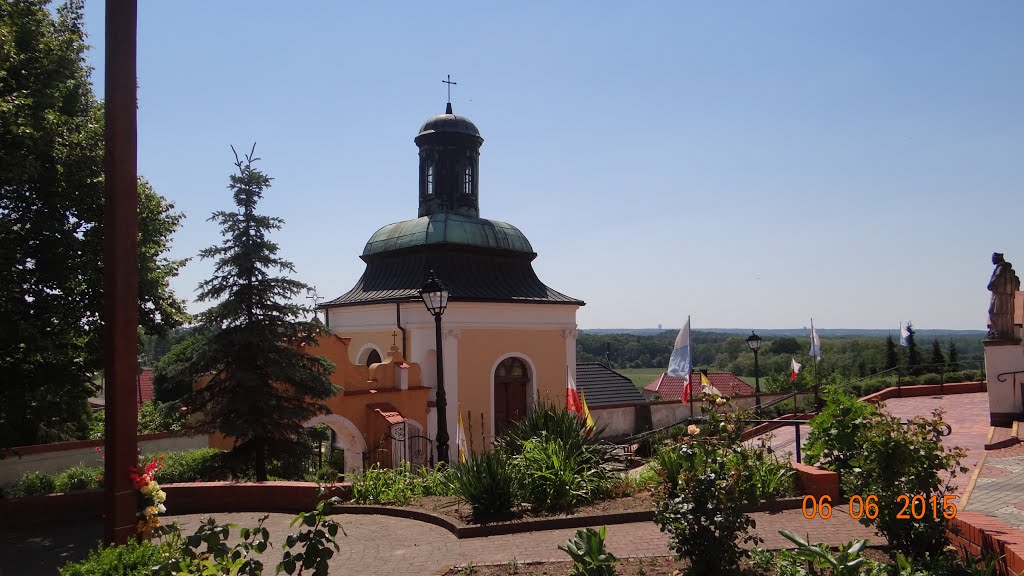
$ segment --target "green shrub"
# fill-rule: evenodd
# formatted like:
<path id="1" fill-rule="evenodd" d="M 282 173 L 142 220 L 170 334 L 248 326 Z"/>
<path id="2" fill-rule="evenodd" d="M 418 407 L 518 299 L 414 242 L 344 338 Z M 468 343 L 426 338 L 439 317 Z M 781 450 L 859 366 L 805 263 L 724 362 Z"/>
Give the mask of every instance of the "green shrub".
<path id="1" fill-rule="evenodd" d="M 834 386 L 828 386 L 824 394 L 825 405 L 820 413 L 810 421 L 811 431 L 808 436 L 803 453 L 805 462 L 812 465 L 819 464 L 827 469 L 839 472 L 841 480 L 846 478 L 847 474 L 853 467 L 851 461 L 863 451 L 859 436 L 867 424 L 870 417 L 878 413 L 878 409 L 873 404 L 861 401 Z"/>
<path id="2" fill-rule="evenodd" d="M 614 555 L 607 551 L 605 540 L 607 527 L 603 526 L 599 532 L 593 528 L 580 529 L 576 532 L 575 536 L 565 543 L 558 545 L 558 549 L 564 551 L 571 557 L 573 564 L 572 576 L 613 576 L 615 572 L 614 565 L 619 561 Z"/>
<path id="3" fill-rule="evenodd" d="M 162 468 L 156 473 L 155 478 L 159 483 L 185 483 L 199 481 L 213 481 L 227 479 L 227 475 L 222 463 L 222 451 L 211 448 L 205 448 L 187 451 L 160 453 L 146 456 L 164 456 Z"/>
<path id="4" fill-rule="evenodd" d="M 861 449 L 851 460 L 852 467 L 844 483 L 851 493 L 877 496 L 878 515 L 870 520 L 866 514 L 859 520 L 862 524 L 873 527 L 885 537 L 892 548 L 914 557 L 939 556 L 949 543 L 943 514 L 944 496 L 954 494 L 952 480 L 959 474 L 969 471 L 960 464 L 967 453 L 959 447 L 945 448 L 942 443 L 943 420 L 941 411 L 935 411 L 931 418 L 915 418 L 905 424 L 901 419 L 877 412 L 868 415 L 857 437 Z M 926 510 L 922 518 L 914 518 L 908 505 L 905 518 L 896 518 L 909 502 L 908 497 L 924 497 Z M 931 498 L 936 498 L 937 510 L 931 511 Z"/>
<path id="5" fill-rule="evenodd" d="M 104 471 L 101 467 L 78 466 L 67 469 L 55 475 L 54 479 L 55 483 L 56 491 L 61 493 L 96 488 L 101 486 Z"/>
<path id="6" fill-rule="evenodd" d="M 160 565 L 162 560 L 159 546 L 146 542 L 139 542 L 132 539 L 123 545 L 101 548 L 91 552 L 87 558 L 79 562 L 68 564 L 59 569 L 60 576 L 124 576 L 150 573 L 151 569 Z"/>
<path id="7" fill-rule="evenodd" d="M 606 470 L 600 466 L 594 467 L 585 453 L 566 446 L 561 438 L 551 437 L 543 433 L 538 437 L 527 440 L 522 446 L 522 453 L 514 457 L 513 462 L 518 471 L 523 495 L 534 510 L 543 512 L 566 511 L 599 498 L 608 489 L 610 482 Z"/>
<path id="8" fill-rule="evenodd" d="M 453 484 L 453 473 L 451 468 L 444 464 L 440 464 L 432 469 L 422 466 L 416 475 L 419 486 L 419 493 L 425 496 L 455 496 L 455 488 Z"/>
<path id="9" fill-rule="evenodd" d="M 926 385 L 932 385 L 939 384 L 943 381 L 939 374 L 932 373 L 928 373 L 922 375 L 916 379 L 916 383 Z"/>
<path id="10" fill-rule="evenodd" d="M 781 460 L 764 445 L 754 448 L 745 448 L 743 454 L 736 454 L 732 456 L 736 461 L 734 465 L 747 467 L 750 471 L 750 481 L 746 488 L 747 493 L 759 501 L 788 497 L 796 495 L 795 473 L 788 461 Z"/>
<path id="11" fill-rule="evenodd" d="M 510 514 L 518 505 L 518 496 L 517 481 L 514 470 L 509 459 L 503 451 L 493 450 L 474 454 L 466 462 L 458 464 L 453 470 L 453 483 L 456 495 L 471 506 L 474 516 L 483 517 Z"/>
<path id="12" fill-rule="evenodd" d="M 603 429 L 589 428 L 585 421 L 576 414 L 567 410 L 563 407 L 545 403 L 541 403 L 523 419 L 512 424 L 504 434 L 496 440 L 497 448 L 510 456 L 516 456 L 522 453 L 526 442 L 543 434 L 550 438 L 561 442 L 567 453 L 576 454 L 595 467 L 602 465 L 610 459 L 612 447 L 599 439 Z"/>
<path id="13" fill-rule="evenodd" d="M 345 470 L 345 451 L 342 449 L 336 449 L 331 452 L 328 460 L 328 464 L 339 473 L 344 474 Z"/>
<path id="14" fill-rule="evenodd" d="M 678 488 L 679 478 L 684 466 L 687 464 L 687 460 L 676 446 L 671 445 L 662 447 L 655 456 L 654 461 L 657 464 L 658 472 L 669 496 L 674 497 Z"/>
<path id="15" fill-rule="evenodd" d="M 9 490 L 10 496 L 15 498 L 51 494 L 57 492 L 55 477 L 49 474 L 34 471 L 25 474 Z"/>
<path id="16" fill-rule="evenodd" d="M 736 414 L 730 412 L 727 400 L 719 399 L 716 403 L 705 403 L 704 410 L 707 420 L 698 433 L 695 428 L 675 447 L 684 461 L 679 477 L 679 485 L 686 488 L 673 494 L 666 494 L 657 507 L 655 521 L 669 536 L 669 546 L 678 556 L 687 558 L 691 565 L 691 573 L 699 576 L 737 573 L 740 559 L 745 553 L 740 543 L 757 542 L 757 537 L 746 533 L 753 525 L 753 520 L 743 512 L 743 506 L 758 503 L 749 487 L 753 479 L 742 447 Z"/>
<path id="17" fill-rule="evenodd" d="M 138 434 L 146 434 L 168 432 L 175 433 L 182 430 L 188 417 L 186 413 L 181 411 L 181 405 L 175 402 L 162 403 L 154 400 L 143 402 L 138 414 Z"/>
<path id="18" fill-rule="evenodd" d="M 403 462 L 399 468 L 381 468 L 377 463 L 354 477 L 352 486 L 353 500 L 358 503 L 367 504 L 401 505 L 408 504 L 417 494 L 417 482 L 411 473 L 408 462 Z"/>

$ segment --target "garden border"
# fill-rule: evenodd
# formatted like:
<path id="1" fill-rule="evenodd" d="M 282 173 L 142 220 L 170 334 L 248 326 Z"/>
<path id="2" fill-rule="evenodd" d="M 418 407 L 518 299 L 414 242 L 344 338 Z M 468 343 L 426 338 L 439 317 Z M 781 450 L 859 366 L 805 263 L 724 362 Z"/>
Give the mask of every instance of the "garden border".
<path id="1" fill-rule="evenodd" d="M 334 506 L 332 510 L 332 514 L 353 514 L 389 516 L 419 521 L 437 526 L 447 530 L 459 539 L 465 539 L 560 529 L 654 521 L 655 510 L 647 510 L 528 519 L 482 524 L 467 524 L 453 520 L 446 516 L 416 508 L 375 505 L 343 504 Z M 760 506 L 743 510 L 748 513 L 759 512 L 773 512 L 801 508 L 803 501 L 803 496 L 766 502 Z"/>

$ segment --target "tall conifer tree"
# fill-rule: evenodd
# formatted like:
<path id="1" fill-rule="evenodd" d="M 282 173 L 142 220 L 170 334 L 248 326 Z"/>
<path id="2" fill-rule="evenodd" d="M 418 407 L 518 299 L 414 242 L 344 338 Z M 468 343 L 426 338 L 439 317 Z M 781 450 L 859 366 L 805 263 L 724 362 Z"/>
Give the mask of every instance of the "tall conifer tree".
<path id="1" fill-rule="evenodd" d="M 946 363 L 946 359 L 943 353 L 942 347 L 938 339 L 933 339 L 930 359 L 928 363 L 932 364 L 931 371 L 936 371 L 943 365 Z"/>
<path id="2" fill-rule="evenodd" d="M 911 322 L 908 322 L 906 328 L 907 334 L 906 341 L 906 345 L 908 353 L 907 358 L 907 363 L 910 374 L 916 375 L 920 373 L 920 366 L 922 363 L 922 359 L 920 351 L 917 346 L 916 341 L 916 336 Z"/>
<path id="3" fill-rule="evenodd" d="M 949 369 L 952 371 L 960 371 L 959 360 L 959 353 L 954 341 L 950 340 L 947 350 L 947 358 L 949 365 Z"/>
<path id="4" fill-rule="evenodd" d="M 318 321 L 300 319 L 306 309 L 291 301 L 308 287 L 304 283 L 282 276 L 272 276 L 272 271 L 294 273 L 293 264 L 277 256 L 279 246 L 267 239 L 267 232 L 281 228 L 282 219 L 256 213 L 256 207 L 272 179 L 254 167 L 253 149 L 242 161 L 235 153 L 238 174 L 229 177 L 237 212 L 216 211 L 210 219 L 222 225 L 223 243 L 201 251 L 200 258 L 217 260 L 213 277 L 199 284 L 199 300 L 220 302 L 198 316 L 200 333 L 209 334 L 206 345 L 198 348 L 190 364 L 190 373 L 208 381 L 189 396 L 185 403 L 199 415 L 189 426 L 195 432 L 218 432 L 235 440 L 229 457 L 236 464 L 252 465 L 257 481 L 266 481 L 268 460 L 287 457 L 301 449 L 303 423 L 328 409 L 319 401 L 334 395 L 338 389 L 329 379 L 334 367 L 327 359 L 305 353 L 302 348 L 313 344 L 327 329 Z"/>
<path id="5" fill-rule="evenodd" d="M 895 369 L 899 364 L 899 355 L 893 338 L 890 334 L 886 339 L 885 348 L 885 369 Z"/>

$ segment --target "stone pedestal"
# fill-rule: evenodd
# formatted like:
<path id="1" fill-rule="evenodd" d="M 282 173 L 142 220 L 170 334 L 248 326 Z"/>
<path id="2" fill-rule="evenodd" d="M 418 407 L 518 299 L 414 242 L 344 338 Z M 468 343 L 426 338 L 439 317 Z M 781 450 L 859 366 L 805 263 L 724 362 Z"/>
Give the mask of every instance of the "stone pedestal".
<path id="1" fill-rule="evenodd" d="M 1024 420 L 1024 402 L 1021 395 L 1021 388 L 1024 383 L 1024 347 L 1019 339 L 1015 341 L 997 340 L 985 340 L 984 345 L 986 378 L 988 389 L 990 409 L 990 421 L 993 426 L 1009 426 L 1016 420 Z"/>

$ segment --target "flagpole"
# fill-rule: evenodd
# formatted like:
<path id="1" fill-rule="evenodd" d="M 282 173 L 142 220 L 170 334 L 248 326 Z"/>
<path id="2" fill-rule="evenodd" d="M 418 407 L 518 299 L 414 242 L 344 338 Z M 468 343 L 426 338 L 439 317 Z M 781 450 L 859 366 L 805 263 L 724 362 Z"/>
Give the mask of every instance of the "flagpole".
<path id="1" fill-rule="evenodd" d="M 693 343 L 691 318 L 688 314 L 687 324 L 690 328 L 690 333 L 687 335 L 689 340 L 687 345 L 689 346 L 688 353 L 690 356 L 689 368 L 690 372 L 687 376 L 687 382 L 689 385 L 689 398 L 688 396 L 690 418 L 694 418 L 693 399 L 693 389 L 692 376 L 693 372 L 692 355 L 692 349 Z M 687 388 L 684 385 L 684 394 Z"/>
<path id="2" fill-rule="evenodd" d="M 817 355 L 812 355 L 814 362 L 814 406 L 816 412 L 820 412 L 821 408 L 820 397 L 820 386 L 817 373 L 818 357 L 821 353 L 819 343 L 819 347 L 817 350 Z M 813 319 L 812 317 L 811 322 L 812 332 L 811 330 L 812 348 L 814 348 L 814 341 L 816 334 L 813 324 Z"/>

